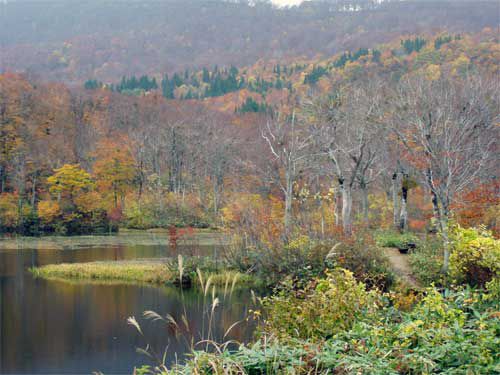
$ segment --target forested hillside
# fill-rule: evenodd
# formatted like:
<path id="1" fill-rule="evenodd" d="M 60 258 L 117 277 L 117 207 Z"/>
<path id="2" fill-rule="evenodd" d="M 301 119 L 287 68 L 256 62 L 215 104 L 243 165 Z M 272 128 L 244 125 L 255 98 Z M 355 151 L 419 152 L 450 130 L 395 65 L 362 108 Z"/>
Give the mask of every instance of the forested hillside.
<path id="1" fill-rule="evenodd" d="M 489 374 L 500 373 L 500 171 L 500 47 L 498 29 L 499 1 L 445 0 L 344 0 L 304 1 L 300 6 L 279 8 L 266 1 L 127 0 L 49 1 L 8 0 L 0 4 L 0 373 L 56 373 L 217 374 Z"/>
<path id="2" fill-rule="evenodd" d="M 136 227 L 179 225 L 213 225 L 222 221 L 220 209 L 249 194 L 260 194 L 267 199 L 298 199 L 303 189 L 310 190 L 313 183 L 316 194 L 327 194 L 330 187 L 340 194 L 339 183 L 349 176 L 350 199 L 364 204 L 359 216 L 370 217 L 368 196 L 380 205 L 385 198 L 383 192 L 392 190 L 392 174 L 402 171 L 418 186 L 421 165 L 404 148 L 407 141 L 396 137 L 402 129 L 398 119 L 399 87 L 418 77 L 424 81 L 418 85 L 455 79 L 467 84 L 470 75 L 480 77 L 481 95 L 494 95 L 488 93 L 498 73 L 498 45 L 494 31 L 487 29 L 480 33 L 406 35 L 386 44 L 341 53 L 326 59 L 304 60 L 291 64 L 259 62 L 251 67 L 221 71 L 205 69 L 199 72 L 177 74 L 153 86 L 149 78 L 126 79 L 113 88 L 99 85 L 70 90 L 63 85 L 30 81 L 25 76 L 8 73 L 1 76 L 1 100 L 2 126 L 0 170 L 3 228 L 29 233 L 37 230 L 84 232 L 121 225 Z M 328 167 L 328 159 L 310 160 L 293 178 L 292 185 L 282 190 L 280 159 L 275 160 L 264 135 L 267 123 L 281 122 L 298 110 L 303 138 L 316 137 L 323 107 L 334 106 L 330 110 L 340 111 L 343 105 L 354 105 L 351 115 L 361 115 L 365 103 L 335 103 L 335 97 L 354 90 L 374 90 L 379 85 L 374 122 L 375 130 L 369 127 L 370 141 L 384 138 L 388 145 L 362 143 L 371 150 L 364 169 L 339 171 Z M 493 160 L 489 157 L 480 163 L 486 168 L 456 194 L 479 197 L 481 189 L 498 187 Z M 494 194 L 492 200 L 478 201 L 474 209 L 463 208 L 462 218 L 473 222 L 481 218 L 497 226 L 491 206 L 497 202 Z M 426 186 L 422 180 L 423 185 L 410 193 L 423 196 L 411 201 L 409 226 L 418 226 L 430 212 L 425 202 Z M 496 121 L 495 102 L 483 102 L 490 112 L 482 112 L 488 122 Z M 373 214 L 374 223 L 389 219 L 378 207 Z M 497 144 L 479 145 L 494 153 Z M 495 134 L 496 129 L 485 128 L 481 135 Z M 393 164 L 396 159 L 406 159 L 406 166 Z M 322 146 L 307 143 L 307 148 L 322 150 Z M 172 91 L 165 91 L 165 84 L 172 84 Z M 126 88 L 131 82 L 139 86 Z M 390 133 L 394 125 L 397 133 Z"/>
<path id="3" fill-rule="evenodd" d="M 437 0 L 433 1 L 385 1 L 381 3 L 361 0 L 304 2 L 300 7 L 277 8 L 264 1 L 255 4 L 244 1 L 201 1 L 195 0 L 141 1 L 119 2 L 95 0 L 75 3 L 69 8 L 59 1 L 37 1 L 11 0 L 0 4 L 1 29 L 0 36 L 2 47 L 0 58 L 2 71 L 27 72 L 38 79 L 82 84 L 87 79 L 116 82 L 124 76 L 148 74 L 160 80 L 163 75 L 182 71 L 186 68 L 196 70 L 217 65 L 223 67 L 252 65 L 259 60 L 276 59 L 288 64 L 299 56 L 310 58 L 320 55 L 327 56 L 346 50 L 355 50 L 390 41 L 399 35 L 432 32 L 438 29 L 452 33 L 479 31 L 485 27 L 497 27 L 497 2 L 488 0 L 472 1 Z"/>

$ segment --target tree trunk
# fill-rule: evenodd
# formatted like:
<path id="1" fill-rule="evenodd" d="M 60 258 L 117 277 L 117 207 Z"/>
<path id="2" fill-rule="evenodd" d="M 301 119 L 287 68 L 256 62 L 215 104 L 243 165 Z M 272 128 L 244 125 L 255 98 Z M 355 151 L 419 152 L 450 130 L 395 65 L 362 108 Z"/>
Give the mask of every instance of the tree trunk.
<path id="1" fill-rule="evenodd" d="M 219 207 L 218 208 L 219 198 L 219 191 L 218 184 L 216 178 L 214 178 L 213 187 L 213 202 L 214 218 L 218 217 L 217 216 Z"/>
<path id="2" fill-rule="evenodd" d="M 335 226 L 337 227 L 340 225 L 341 221 L 341 198 L 340 189 L 335 189 L 334 196 L 334 208 Z"/>
<path id="3" fill-rule="evenodd" d="M 393 211 L 393 223 L 396 228 L 399 224 L 400 211 L 399 209 L 398 190 L 399 190 L 397 186 L 398 184 L 398 176 L 397 172 L 393 174 L 392 179 L 392 189 Z"/>
<path id="4" fill-rule="evenodd" d="M 401 232 L 407 231 L 408 223 L 407 200 L 408 192 L 408 178 L 407 176 L 403 176 L 403 178 L 401 190 L 401 205 L 399 223 L 399 228 Z"/>
<path id="5" fill-rule="evenodd" d="M 286 239 L 288 239 L 290 232 L 291 227 L 292 211 L 293 185 L 291 176 L 287 173 L 286 179 L 285 200 L 284 226 L 284 234 Z"/>
<path id="6" fill-rule="evenodd" d="M 362 204 L 363 220 L 366 225 L 368 225 L 369 221 L 369 208 L 368 189 L 366 183 L 365 184 L 364 182 L 360 184 L 362 195 Z"/>
<path id="7" fill-rule="evenodd" d="M 433 212 L 436 222 L 432 223 L 432 232 L 437 232 L 437 225 L 441 225 L 441 223 L 439 223 L 440 216 L 440 212 L 437 194 L 435 192 L 433 189 L 432 175 L 430 170 L 427 170 L 427 180 L 428 186 L 430 190 L 432 198 Z"/>
<path id="8" fill-rule="evenodd" d="M 36 209 L 35 208 L 36 198 L 36 185 L 37 179 L 36 174 L 33 178 L 32 188 L 31 201 L 32 210 Z"/>
<path id="9" fill-rule="evenodd" d="M 5 191 L 5 173 L 4 170 L 6 169 L 2 167 L 4 166 L 0 166 L 0 193 L 4 193 Z"/>
<path id="10" fill-rule="evenodd" d="M 350 186 L 345 186 L 343 182 L 341 185 L 342 203 L 342 217 L 343 231 L 345 235 L 350 235 L 352 231 L 351 211 L 352 213 L 352 199 L 351 190 Z"/>
<path id="11" fill-rule="evenodd" d="M 433 212 L 434 216 L 436 219 L 435 221 L 431 222 L 431 232 L 433 233 L 437 233 L 438 229 L 438 227 L 437 226 L 441 224 L 439 223 L 438 225 L 439 218 L 440 216 L 439 207 L 437 195 L 431 190 L 432 202 L 433 208 Z"/>
<path id="12" fill-rule="evenodd" d="M 449 266 L 450 250 L 450 244 L 448 228 L 449 220 L 449 213 L 447 204 L 443 204 L 442 201 L 439 210 L 439 216 L 438 220 L 443 241 L 443 264 L 441 272 L 445 275 L 448 271 Z"/>

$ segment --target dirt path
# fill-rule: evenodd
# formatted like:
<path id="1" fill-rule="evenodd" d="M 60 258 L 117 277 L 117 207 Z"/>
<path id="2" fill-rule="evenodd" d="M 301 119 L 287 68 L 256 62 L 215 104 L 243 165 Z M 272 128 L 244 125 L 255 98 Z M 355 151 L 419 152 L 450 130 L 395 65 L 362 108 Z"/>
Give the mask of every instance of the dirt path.
<path id="1" fill-rule="evenodd" d="M 411 286 L 414 287 L 420 287 L 418 282 L 413 275 L 409 263 L 407 254 L 401 254 L 397 248 L 385 248 L 384 250 L 393 268 L 394 272 Z"/>

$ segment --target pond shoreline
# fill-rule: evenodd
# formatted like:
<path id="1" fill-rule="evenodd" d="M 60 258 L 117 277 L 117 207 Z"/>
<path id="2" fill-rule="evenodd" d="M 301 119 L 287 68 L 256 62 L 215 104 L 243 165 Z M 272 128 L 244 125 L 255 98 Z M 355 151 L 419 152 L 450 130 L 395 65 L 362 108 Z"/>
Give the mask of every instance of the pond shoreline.
<path id="1" fill-rule="evenodd" d="M 22 250 L 26 249 L 47 250 L 69 250 L 83 248 L 89 248 L 105 246 L 121 246 L 128 245 L 151 246 L 171 246 L 171 239 L 169 235 L 169 231 L 165 229 L 154 229 L 150 230 L 122 230 L 118 233 L 89 235 L 68 236 L 50 235 L 46 235 L 37 237 L 17 236 L 10 237 L 6 236 L 0 236 L 0 251 Z M 223 246 L 229 243 L 228 238 L 220 231 L 201 229 L 196 229 L 192 234 L 186 235 L 181 235 L 176 238 L 177 245 L 181 246 L 185 245 L 192 246 Z"/>

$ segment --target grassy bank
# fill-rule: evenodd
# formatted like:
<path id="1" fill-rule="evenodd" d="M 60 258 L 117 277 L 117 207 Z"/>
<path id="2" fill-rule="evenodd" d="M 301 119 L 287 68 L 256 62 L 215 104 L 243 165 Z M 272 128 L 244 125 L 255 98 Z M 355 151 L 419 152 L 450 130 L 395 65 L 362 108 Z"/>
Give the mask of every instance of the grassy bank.
<path id="1" fill-rule="evenodd" d="M 91 281 L 136 283 L 161 284 L 174 284 L 179 278 L 179 273 L 176 269 L 177 265 L 170 259 L 156 259 L 154 260 L 114 261 L 64 264 L 53 264 L 30 269 L 31 273 L 36 277 L 47 279 Z M 241 287 L 255 287 L 257 283 L 256 279 L 249 275 L 230 270 L 202 270 L 205 279 L 210 278 L 212 285 L 223 286 L 227 283 L 232 284 L 235 279 L 236 286 Z M 184 275 L 190 276 L 193 282 L 193 286 L 198 286 L 196 273 L 191 270 L 185 270 Z"/>

